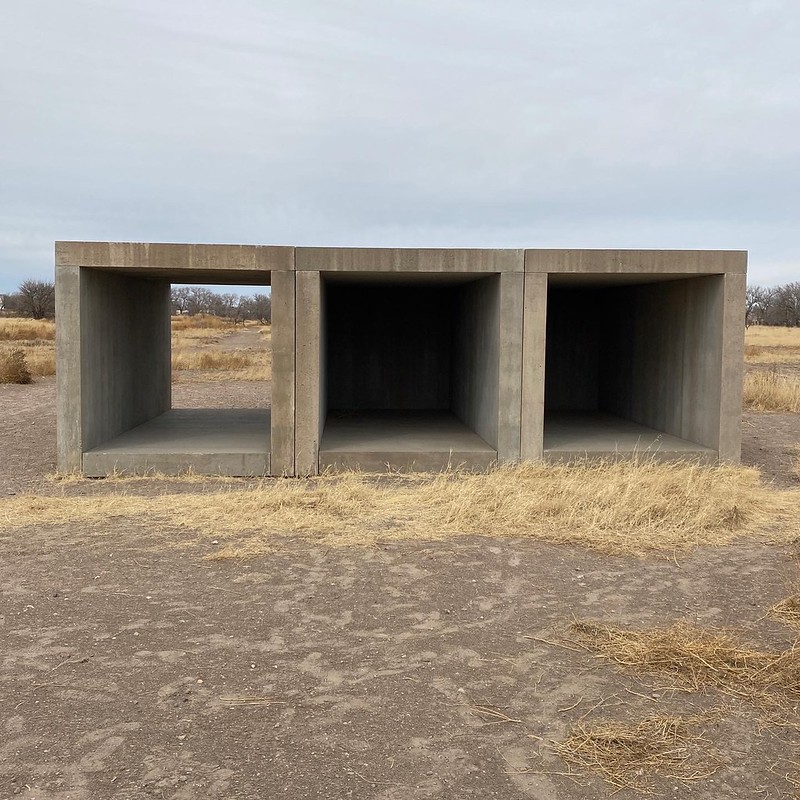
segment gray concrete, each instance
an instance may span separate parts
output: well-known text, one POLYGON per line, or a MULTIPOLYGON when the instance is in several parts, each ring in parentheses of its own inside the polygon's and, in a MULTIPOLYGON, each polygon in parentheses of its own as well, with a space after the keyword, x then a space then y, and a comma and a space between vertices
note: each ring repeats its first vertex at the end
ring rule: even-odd
POLYGON ((372 472, 384 472, 388 470, 440 471, 450 467, 462 467, 470 469, 485 469, 497 460, 497 452, 451 412, 368 412, 346 416, 333 413, 328 415, 319 453, 320 468, 355 469, 372 472))
POLYGON ((544 450, 541 422, 546 410, 602 410, 713 450, 721 460, 739 461, 740 442, 746 253, 711 251, 569 251, 541 250, 526 252, 526 308, 524 337, 522 457, 535 458, 544 450), (547 282, 549 298, 543 297, 543 279, 547 282))
MULTIPOLYGON (((475 271, 442 273, 392 273, 390 277, 376 278, 380 273, 366 269, 357 273, 298 271, 296 448, 298 474, 312 474, 324 464, 319 447, 333 412, 451 411, 490 447, 501 461, 518 461, 520 450, 523 284, 522 271, 499 272, 487 275, 475 271)), ((432 463, 441 468, 441 451, 435 452, 432 463)))
POLYGON ((717 459, 716 450, 604 412, 550 412, 545 416, 543 453, 545 460, 552 462, 577 459, 587 457, 607 459, 627 458, 638 455, 648 459, 659 460, 689 459, 709 464, 717 459))
MULTIPOLYGON (((58 445, 58 467, 60 471, 90 471, 95 475, 103 462, 89 455, 126 432, 168 411, 171 403, 169 290, 172 282, 273 285, 272 304, 274 317, 271 440, 275 447, 274 458, 256 457, 244 450, 240 466, 212 451, 208 459, 194 458, 194 470, 232 474, 231 470, 245 470, 245 474, 265 474, 263 465, 281 475, 294 475, 295 357, 295 309, 294 248, 227 245, 182 245, 162 244, 56 242, 58 445)), ((158 469, 171 469, 167 450, 158 469)), ((135 451, 126 456, 128 468, 135 469, 135 451)), ((149 457, 145 468, 153 468, 153 460, 149 457)), ((178 462, 184 454, 175 452, 178 462)))
MULTIPOLYGON (((739 459, 746 253, 729 251, 383 249, 71 242, 56 245, 59 470, 102 470, 95 456, 113 441, 169 410, 169 282, 273 285, 273 404, 267 461, 220 467, 216 452, 195 460, 197 470, 244 470, 249 474, 289 475, 315 474, 325 465, 439 469, 454 458, 475 465, 552 456, 544 431, 553 432, 553 413, 605 414, 617 419, 613 453, 631 452, 631 442, 660 440, 659 457, 681 453, 679 442, 687 443, 691 452, 735 462, 739 459), (400 416, 407 412, 421 413, 419 431, 400 416), (408 450, 397 442, 414 441, 408 450)), ((562 435, 575 441, 575 452, 590 451, 599 434, 595 416, 560 422, 562 435)), ((136 451, 130 451, 126 468, 136 469, 136 451)), ((170 452, 155 455, 169 468, 170 452)))
POLYGON ((103 443, 85 453, 83 459, 83 472, 92 478, 113 474, 144 474, 155 472, 173 475, 187 472, 232 476, 261 476, 270 474, 270 412, 266 409, 172 409, 103 443))

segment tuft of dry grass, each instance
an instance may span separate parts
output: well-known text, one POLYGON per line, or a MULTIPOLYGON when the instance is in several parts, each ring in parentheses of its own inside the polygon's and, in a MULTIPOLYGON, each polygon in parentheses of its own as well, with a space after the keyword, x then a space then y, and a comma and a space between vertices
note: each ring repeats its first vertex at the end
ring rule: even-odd
POLYGON ((744 405, 747 409, 757 411, 792 412, 796 413, 800 412, 800 379, 782 374, 776 370, 768 370, 751 372, 745 376, 744 385, 744 405))
POLYGON ((696 717, 685 717, 654 714, 635 722, 608 721, 593 725, 577 724, 567 738, 554 746, 555 752, 568 763, 598 774, 609 783, 619 789, 627 788, 649 793, 654 791, 653 779, 658 776, 683 782, 697 781, 713 775, 720 766, 720 759, 711 752, 708 742, 701 733, 693 732, 701 720, 696 717))
POLYGON ((785 651, 757 650, 744 645, 727 632, 699 628, 682 620, 667 628, 637 631, 597 623, 575 621, 570 628, 571 640, 611 660, 621 666, 643 673, 670 679, 691 690, 713 687, 725 693, 768 706, 783 705, 795 706, 800 699, 800 649, 796 644, 785 651))
POLYGON ((0 341, 55 341, 55 324, 53 320, 37 320, 25 318, 0 318, 0 341))
MULTIPOLYGON (((436 475, 377 476, 350 472, 306 480, 265 480, 256 487, 144 498, 110 493, 102 498, 21 496, 0 500, 0 529, 53 526, 64 523, 103 524, 110 507, 116 516, 141 517, 165 528, 190 531, 204 537, 226 539, 217 557, 251 557, 271 551, 288 534, 334 546, 363 545, 386 540, 433 540, 465 535, 529 537, 549 542, 573 544, 616 554, 676 553, 701 545, 721 545, 748 533, 763 531, 774 523, 795 520, 800 510, 800 492, 776 489, 762 484, 756 470, 729 466, 707 467, 685 464, 590 462, 573 466, 532 464, 498 467, 486 473, 448 472, 436 475)), ((787 527, 777 526, 768 535, 783 536, 787 527)))
POLYGON ((5 352, 0 352, 0 383, 13 384, 29 384, 32 382, 31 373, 26 362, 25 355, 21 349, 16 349, 5 352))
POLYGON ((745 346, 800 348, 800 327, 772 326, 752 325, 745 331, 745 346))
POLYGON ((800 594, 796 594, 786 598, 775 605, 770 610, 770 616, 786 624, 796 628, 800 628, 800 594))
POLYGON ((244 352, 217 350, 196 352, 174 351, 172 355, 172 370, 239 370, 253 366, 254 360, 250 354, 244 352))

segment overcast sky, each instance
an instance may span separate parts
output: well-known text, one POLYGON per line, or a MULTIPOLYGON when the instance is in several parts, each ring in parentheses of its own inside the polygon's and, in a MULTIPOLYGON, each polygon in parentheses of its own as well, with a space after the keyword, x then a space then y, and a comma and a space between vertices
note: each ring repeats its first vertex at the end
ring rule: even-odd
POLYGON ((750 250, 750 281, 771 284, 800 279, 800 2, 793 0, 231 0, 3 0, 0 4, 0 291, 10 291, 25 277, 52 278, 54 239, 396 246, 731 248, 750 250))

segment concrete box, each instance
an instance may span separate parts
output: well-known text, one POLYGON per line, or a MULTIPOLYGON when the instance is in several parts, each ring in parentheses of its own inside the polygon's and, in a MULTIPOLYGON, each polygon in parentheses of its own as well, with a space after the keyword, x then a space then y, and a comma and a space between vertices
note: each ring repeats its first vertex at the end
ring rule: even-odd
POLYGON ((568 460, 588 456, 627 458, 641 452, 658 458, 739 461, 740 442, 746 253, 730 251, 383 249, 113 243, 56 243, 59 469, 94 475, 152 470, 241 475, 309 475, 326 468, 401 469, 484 468, 495 461, 568 460), (175 282, 272 285, 273 377, 271 413, 256 409, 208 411, 170 409, 169 286, 175 282))
POLYGON ((294 249, 250 246, 58 242, 56 248, 58 469, 62 471, 78 471, 90 476, 155 471, 170 474, 193 470, 200 474, 251 475, 294 474, 294 249), (171 409, 170 283, 174 282, 272 285, 274 384, 271 409, 171 409))
POLYGON ((740 446, 746 254, 738 252, 694 251, 538 251, 526 251, 526 296, 522 458, 560 460, 586 456, 625 457, 638 453, 660 458, 688 457, 706 461, 739 461, 740 446))

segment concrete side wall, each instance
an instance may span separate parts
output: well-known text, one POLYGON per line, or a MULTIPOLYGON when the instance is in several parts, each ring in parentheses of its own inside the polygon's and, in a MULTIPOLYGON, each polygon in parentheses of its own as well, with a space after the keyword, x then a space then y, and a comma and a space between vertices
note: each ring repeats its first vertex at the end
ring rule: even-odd
POLYGON ((741 430, 743 390, 743 360, 745 327, 744 322, 745 306, 746 274, 729 274, 724 276, 722 320, 722 353, 721 362, 719 453, 720 460, 739 463, 741 455, 741 430))
POLYGON ((296 249, 296 265, 298 270, 344 272, 453 272, 457 273, 481 272, 488 273, 524 270, 523 250, 434 249, 398 248, 309 248, 301 247, 296 249))
POLYGON ((170 345, 170 283, 144 280, 82 268, 80 272, 81 410, 81 450, 86 451, 131 428, 168 410, 171 402, 170 345))
POLYGON ((453 355, 452 362, 451 409, 458 417, 496 450, 498 446, 499 373, 500 365, 500 275, 467 284, 458 289, 453 324, 453 355))
POLYGON ((418 286, 384 286, 349 284, 329 284, 327 288, 327 323, 326 327, 328 407, 337 410, 442 410, 450 407, 452 313, 456 290, 452 287, 418 286))
POLYGON ((81 337, 81 284, 79 267, 70 266, 56 269, 56 353, 57 364, 56 381, 57 407, 57 469, 63 473, 80 471, 82 467, 82 445, 81 388, 82 384, 81 337))
POLYGON ((719 447, 719 425, 722 331, 722 275, 614 290, 603 329, 603 351, 600 407, 615 414, 714 449, 719 447))
POLYGON ((544 402, 547 307, 547 274, 527 273, 524 277, 524 306, 521 385, 522 389, 521 430, 520 455, 523 460, 540 460, 543 456, 544 402))
POLYGON ((571 250, 538 249, 525 251, 525 271, 547 273, 603 273, 664 274, 691 273, 699 274, 734 273, 745 274, 747 264, 747 253, 742 251, 642 250, 609 249, 605 250, 571 250))
POLYGON ((324 344, 322 337, 321 319, 322 309, 321 275, 317 272, 305 272, 296 274, 296 397, 295 420, 295 462, 297 475, 312 475, 318 472, 319 443, 322 431, 321 422, 324 412, 321 396, 324 386, 321 369, 324 344))
POLYGON ((273 377, 271 391, 271 474, 281 476, 291 476, 295 474, 295 331, 296 318, 295 272, 272 272, 272 373, 273 377))

